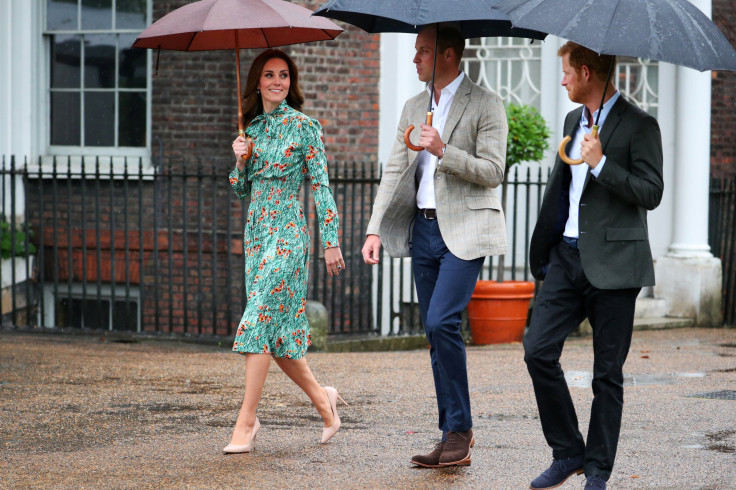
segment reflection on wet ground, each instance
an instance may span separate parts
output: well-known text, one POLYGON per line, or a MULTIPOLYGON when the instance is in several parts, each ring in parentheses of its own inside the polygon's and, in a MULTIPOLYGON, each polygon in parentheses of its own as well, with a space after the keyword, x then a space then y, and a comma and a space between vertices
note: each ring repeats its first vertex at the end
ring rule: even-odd
MULTIPOLYGON (((683 373, 660 374, 630 374, 624 376, 624 386, 668 385, 677 383, 683 378, 701 378, 705 376, 705 373, 699 372, 681 372, 683 373)), ((591 372, 583 371, 566 371, 565 378, 569 387, 574 388, 591 388, 593 376, 591 372)))

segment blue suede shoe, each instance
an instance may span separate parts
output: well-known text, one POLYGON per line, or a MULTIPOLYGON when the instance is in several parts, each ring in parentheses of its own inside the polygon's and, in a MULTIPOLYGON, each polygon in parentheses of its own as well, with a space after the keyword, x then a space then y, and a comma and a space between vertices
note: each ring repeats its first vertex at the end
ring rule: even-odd
POLYGON ((592 490, 606 490, 606 481, 601 478, 599 475, 594 475, 587 478, 586 483, 584 488, 592 490))
POLYGON ((554 460, 549 468, 531 482, 530 489, 535 490, 541 490, 555 488, 563 484, 568 478, 574 474, 583 474, 583 467, 584 455, 572 457, 558 460, 554 460))

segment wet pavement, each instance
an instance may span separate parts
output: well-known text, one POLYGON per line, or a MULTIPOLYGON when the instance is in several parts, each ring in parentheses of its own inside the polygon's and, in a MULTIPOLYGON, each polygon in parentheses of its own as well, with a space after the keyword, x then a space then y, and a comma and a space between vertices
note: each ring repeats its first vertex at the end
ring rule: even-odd
MULTIPOLYGON (((471 467, 436 470, 417 469, 408 464, 411 455, 430 450, 436 442, 434 392, 427 351, 364 353, 309 353, 310 365, 320 383, 336 386, 350 406, 339 408, 344 426, 328 445, 320 446, 321 422, 305 396, 273 363, 258 412, 263 427, 254 454, 223 456, 220 451, 227 443, 243 394, 245 360, 226 348, 171 341, 116 342, 97 336, 70 336, 20 333, 0 330, 0 488, 306 488, 528 488, 528 482, 551 463, 551 453, 544 442, 520 344, 468 347, 468 360, 476 442, 471 467)), ((636 332, 625 369, 626 385, 622 435, 610 488, 736 488, 736 329, 677 329, 636 332)), ((591 338, 569 339, 562 361, 585 435, 590 404, 591 338)), ((582 477, 572 477, 560 489, 581 488, 582 477)))

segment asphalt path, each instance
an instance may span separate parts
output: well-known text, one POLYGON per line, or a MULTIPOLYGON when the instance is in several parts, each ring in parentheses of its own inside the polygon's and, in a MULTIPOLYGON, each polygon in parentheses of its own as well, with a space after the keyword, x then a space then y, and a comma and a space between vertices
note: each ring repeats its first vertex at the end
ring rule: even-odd
MULTIPOLYGON (((307 360, 320 383, 335 386, 351 406, 339 408, 344 426, 328 445, 320 445, 321 422, 305 395, 272 363, 258 412, 262 427, 254 453, 225 456, 220 451, 227 443, 243 396, 245 359, 223 347, 170 341, 119 342, 99 336, 31 334, 0 330, 0 488, 528 488, 529 481, 551 463, 551 452, 544 442, 521 344, 468 347, 468 362, 476 444, 471 466, 437 470, 413 468, 409 463, 411 455, 430 451, 439 438, 428 350, 366 353, 308 353, 307 360)), ((609 488, 736 488, 736 399, 736 360, 736 329, 677 329, 636 332, 625 368, 626 380, 625 403, 619 450, 609 488), (707 398, 714 392, 725 399, 707 398)), ((569 339, 562 358, 583 434, 587 432, 592 362, 591 338, 569 339)), ((560 488, 581 488, 582 477, 573 477, 560 488)))

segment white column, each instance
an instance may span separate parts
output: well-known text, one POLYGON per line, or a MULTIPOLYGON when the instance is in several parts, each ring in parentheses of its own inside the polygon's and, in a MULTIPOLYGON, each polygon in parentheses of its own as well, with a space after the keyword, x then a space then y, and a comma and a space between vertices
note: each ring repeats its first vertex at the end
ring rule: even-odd
POLYGON ((670 246, 668 255, 675 257, 712 257, 708 243, 708 214, 710 163, 711 72, 699 72, 693 69, 682 67, 676 67, 676 111, 677 117, 676 128, 677 138, 675 142, 674 192, 673 242, 670 246))
MULTIPOLYGON (((425 84, 419 80, 413 63, 416 35, 404 33, 383 33, 381 37, 381 77, 379 87, 379 146, 378 157, 379 165, 384 165, 389 158, 396 136, 397 127, 404 104, 410 98, 424 89, 425 84)), ((386 335, 398 328, 398 319, 391 320, 391 307, 399 312, 400 302, 408 297, 405 291, 403 300, 398 282, 399 268, 403 267, 407 279, 409 276, 410 259, 393 260, 382 250, 381 263, 372 267, 373 309, 373 316, 378 323, 382 335, 386 335), (378 277, 379 267, 383 268, 383 291, 378 291, 378 277), (378 312, 378 303, 377 298, 380 293, 382 300, 382 311, 378 312), (389 296, 392 287, 390 277, 395 278, 393 286, 393 297, 389 296)))
MULTIPOLYGON (((10 169, 10 155, 16 156, 16 168, 22 167, 25 158, 33 158, 35 133, 34 125, 38 120, 36 110, 34 89, 38 86, 33 69, 37 60, 37 52, 40 41, 37 23, 40 10, 40 2, 29 3, 25 0, 11 0, 0 3, 0 66, 4 67, 4 76, 0 78, 0 107, 6 108, 0 111, 0 158, 5 157, 5 167, 10 169)), ((6 210, 14 209, 17 221, 23 218, 25 201, 22 182, 19 177, 5 180, 4 188, 0 189, 6 210), (15 187, 15 208, 10 207, 11 185, 15 187)))
POLYGON ((380 51, 381 65, 381 75, 379 89, 380 104, 379 123, 379 152, 378 159, 381 164, 386 162, 392 149, 401 112, 406 101, 421 91, 425 85, 419 80, 412 60, 414 59, 416 34, 384 33, 381 37, 380 51))
MULTIPOLYGON (((673 195, 672 241, 666 255, 657 259, 655 269, 657 284, 654 289, 655 297, 666 299, 667 315, 694 318, 699 326, 722 326, 721 303, 721 289, 722 277, 720 260, 712 256, 708 242, 708 233, 711 119, 711 71, 702 73, 690 68, 676 67, 676 113, 674 155, 674 181, 671 191, 673 195)), ((711 0, 692 0, 693 4, 707 15, 711 15, 711 0)))

